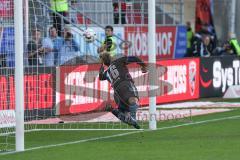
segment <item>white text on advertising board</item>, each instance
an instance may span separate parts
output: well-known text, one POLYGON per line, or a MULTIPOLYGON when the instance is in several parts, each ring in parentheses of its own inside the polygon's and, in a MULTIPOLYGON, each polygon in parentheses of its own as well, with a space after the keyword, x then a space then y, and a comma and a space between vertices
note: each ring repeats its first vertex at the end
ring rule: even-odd
MULTIPOLYGON (((129 55, 146 56, 147 56, 148 51, 147 44, 147 33, 145 32, 138 32, 134 33, 128 33, 128 40, 134 43, 133 44, 133 45, 129 51, 129 55)), ((156 36, 156 49, 157 55, 171 55, 171 49, 173 46, 173 33, 171 32, 164 32, 160 33, 157 33, 156 36)))
POLYGON ((240 83, 240 62, 239 60, 235 60, 232 62, 232 66, 228 67, 229 68, 224 68, 222 67, 222 63, 219 61, 215 61, 213 64, 213 87, 218 88, 222 87, 222 92, 225 92, 227 88, 228 87, 234 85, 239 85, 240 83))

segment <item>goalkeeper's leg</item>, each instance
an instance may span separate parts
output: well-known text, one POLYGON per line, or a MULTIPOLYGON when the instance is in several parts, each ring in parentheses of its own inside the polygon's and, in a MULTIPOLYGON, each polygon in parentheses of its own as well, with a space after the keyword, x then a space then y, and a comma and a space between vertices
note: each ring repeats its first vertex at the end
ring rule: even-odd
POLYGON ((140 127, 137 122, 136 119, 136 111, 138 107, 136 104, 134 104, 128 107, 122 103, 120 103, 118 107, 118 109, 113 109, 112 112, 115 116, 123 122, 133 126, 138 129, 140 129, 140 127))
POLYGON ((139 129, 140 127, 137 122, 136 118, 136 114, 137 110, 139 107, 138 102, 138 98, 134 97, 130 97, 129 100, 129 110, 131 118, 136 122, 134 125, 135 128, 139 129))
POLYGON ((139 107, 138 102, 138 98, 134 97, 130 97, 129 100, 129 111, 131 115, 132 118, 136 120, 136 114, 137 110, 139 107))

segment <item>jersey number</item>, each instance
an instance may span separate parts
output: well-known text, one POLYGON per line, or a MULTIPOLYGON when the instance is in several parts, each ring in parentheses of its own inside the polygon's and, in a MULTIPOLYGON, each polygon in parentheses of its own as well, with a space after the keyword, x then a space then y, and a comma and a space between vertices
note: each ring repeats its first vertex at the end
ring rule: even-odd
POLYGON ((118 78, 119 74, 118 70, 117 70, 115 65, 111 65, 113 66, 110 66, 110 73, 112 78, 114 79, 118 78))

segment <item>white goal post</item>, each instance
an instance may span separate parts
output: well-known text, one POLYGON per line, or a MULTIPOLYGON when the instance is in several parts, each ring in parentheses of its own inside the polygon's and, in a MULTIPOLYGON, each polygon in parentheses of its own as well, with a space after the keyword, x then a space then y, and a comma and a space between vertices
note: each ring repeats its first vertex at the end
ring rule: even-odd
POLYGON ((156 98, 155 93, 153 93, 153 92, 155 85, 156 76, 154 70, 155 72, 156 56, 156 14, 156 4, 155 0, 148 0, 148 43, 149 41, 148 48, 148 57, 150 66, 149 71, 149 77, 150 87, 149 89, 151 93, 150 92, 149 103, 149 112, 150 116, 149 123, 149 129, 154 130, 156 130, 157 126, 156 119, 156 98))
POLYGON ((15 98, 16 110, 15 108, 16 116, 16 134, 15 132, 16 138, 16 151, 24 151, 24 76, 23 57, 24 53, 23 44, 24 41, 23 36, 23 0, 14 0, 14 20, 15 40, 15 90, 15 98))

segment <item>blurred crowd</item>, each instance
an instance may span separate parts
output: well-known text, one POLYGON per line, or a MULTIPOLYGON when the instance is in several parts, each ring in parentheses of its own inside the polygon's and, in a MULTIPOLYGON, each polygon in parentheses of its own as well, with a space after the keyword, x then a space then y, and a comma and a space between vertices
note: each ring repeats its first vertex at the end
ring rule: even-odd
POLYGON ((49 28, 49 36, 47 37, 43 37, 42 34, 41 30, 37 29, 32 30, 32 38, 28 43, 27 47, 28 65, 40 65, 49 66, 60 65, 77 56, 79 49, 80 51, 80 46, 75 39, 69 28, 64 28, 63 35, 64 36, 59 36, 57 30, 54 26, 53 26, 49 28))
POLYGON ((67 16, 69 8, 67 0, 50 0, 51 8, 54 12, 51 13, 52 20, 53 24, 49 29, 47 38, 42 36, 44 35, 38 27, 34 28, 31 32, 31 39, 28 43, 27 48, 27 65, 36 65, 40 66, 42 65, 47 66, 51 66, 60 65, 77 56, 77 55, 80 50, 80 46, 77 42, 70 28, 64 26, 70 23, 65 17, 67 16))
POLYGON ((186 22, 187 34, 187 48, 186 57, 206 57, 215 56, 234 55, 240 55, 240 47, 237 39, 235 34, 233 33, 229 33, 228 38, 228 39, 221 44, 217 41, 216 33, 212 32, 211 33, 212 29, 206 24, 202 24, 201 30, 195 33, 194 33, 190 22, 186 22))
MULTIPOLYGON (((48 30, 48 34, 44 33, 44 31, 40 29, 42 27, 35 26, 30 32, 30 40, 27 42, 25 60, 25 64, 31 66, 35 65, 42 66, 55 66, 59 65, 66 64, 74 58, 79 56, 80 49, 80 45, 71 29, 68 24, 73 23, 71 19, 67 18, 69 10, 69 6, 68 3, 70 2, 73 7, 76 4, 77 0, 50 0, 51 8, 52 12, 50 14, 52 25, 48 30)), ((201 24, 201 30, 194 33, 190 22, 186 22, 187 34, 187 49, 185 57, 206 57, 213 56, 236 55, 240 55, 240 47, 237 39, 235 34, 231 33, 230 32, 227 40, 220 44, 217 40, 216 33, 212 32, 214 30, 207 24, 201 24)), ((126 16, 127 4, 131 0, 112 0, 113 14, 113 20, 114 24, 126 24, 126 16)), ((8 66, 6 63, 6 58, 4 54, 0 54, 0 66, 8 66)))

